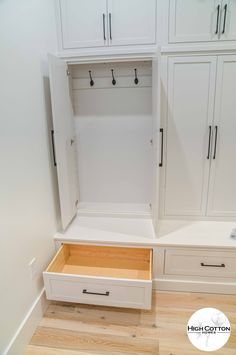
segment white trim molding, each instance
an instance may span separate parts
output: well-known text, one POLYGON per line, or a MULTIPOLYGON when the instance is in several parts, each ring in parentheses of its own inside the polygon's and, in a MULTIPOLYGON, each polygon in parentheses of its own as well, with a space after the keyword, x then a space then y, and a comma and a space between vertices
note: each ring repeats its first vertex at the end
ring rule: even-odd
POLYGON ((49 302, 46 298, 44 288, 42 290, 27 313, 11 340, 9 344, 3 353, 3 355, 18 355, 22 354, 29 343, 32 336, 38 324, 44 315, 45 311, 49 304, 49 302))
POLYGON ((171 279, 153 279, 153 289, 159 291, 170 291, 191 292, 206 293, 227 294, 236 294, 236 283, 228 282, 215 282, 191 280, 171 279))

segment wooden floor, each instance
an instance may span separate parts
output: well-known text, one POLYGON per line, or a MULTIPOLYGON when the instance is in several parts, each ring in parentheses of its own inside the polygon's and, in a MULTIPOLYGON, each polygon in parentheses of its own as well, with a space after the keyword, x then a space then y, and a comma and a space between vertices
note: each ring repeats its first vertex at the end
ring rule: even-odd
POLYGON ((206 354, 193 348, 186 335, 186 324, 192 313, 201 308, 206 307, 218 308, 226 314, 231 323, 232 330, 230 339, 225 347, 218 351, 209 354, 236 355, 236 296, 232 296, 190 293, 153 293, 153 306, 151 311, 145 311, 65 303, 52 303, 48 308, 44 317, 38 327, 24 355, 85 355, 104 354, 108 355, 129 354, 183 355, 206 354))

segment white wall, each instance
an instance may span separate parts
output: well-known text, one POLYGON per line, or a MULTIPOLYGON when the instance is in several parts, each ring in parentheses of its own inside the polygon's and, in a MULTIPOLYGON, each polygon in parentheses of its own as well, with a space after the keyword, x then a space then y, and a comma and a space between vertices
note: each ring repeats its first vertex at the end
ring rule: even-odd
POLYGON ((79 90, 74 92, 76 120, 76 128, 77 136, 80 195, 81 202, 109 203, 120 203, 149 204, 151 200, 151 196, 152 148, 150 144, 150 139, 152 138, 151 91, 150 87, 146 88, 122 88, 90 90, 79 90))
POLYGON ((43 286, 42 277, 42 272, 54 251, 54 247, 52 238, 56 228, 56 190, 53 184, 55 177, 55 172, 51 164, 50 147, 48 132, 50 125, 50 108, 48 98, 47 52, 56 50, 56 31, 53 4, 53 0, 0 0, 0 286, 0 353, 4 352, 27 312, 39 294, 43 286), (38 273, 35 279, 31 280, 28 264, 33 257, 37 258, 38 273))
POLYGON ((121 62, 75 65, 71 66, 74 108, 77 139, 78 156, 79 190, 80 202, 109 203, 150 204, 152 193, 151 175, 152 171, 152 147, 150 143, 152 136, 152 70, 150 61, 141 62, 121 62), (91 88, 89 84, 88 73, 91 69, 95 85, 91 88), (134 68, 138 69, 139 85, 135 86, 134 81, 134 68), (115 88, 111 83, 111 70, 113 68, 117 82, 115 88))

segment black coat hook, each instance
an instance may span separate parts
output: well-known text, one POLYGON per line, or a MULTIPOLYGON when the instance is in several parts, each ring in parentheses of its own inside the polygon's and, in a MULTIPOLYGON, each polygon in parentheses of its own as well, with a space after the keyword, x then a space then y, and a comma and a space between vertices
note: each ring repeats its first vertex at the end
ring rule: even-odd
POLYGON ((114 71, 115 70, 111 69, 112 77, 112 84, 115 85, 116 85, 116 81, 114 75, 114 71))
POLYGON ((90 84, 91 87, 94 86, 94 80, 92 79, 91 70, 89 70, 90 84))
POLYGON ((135 77, 134 82, 136 86, 139 82, 137 75, 137 69, 134 69, 135 73, 135 77))

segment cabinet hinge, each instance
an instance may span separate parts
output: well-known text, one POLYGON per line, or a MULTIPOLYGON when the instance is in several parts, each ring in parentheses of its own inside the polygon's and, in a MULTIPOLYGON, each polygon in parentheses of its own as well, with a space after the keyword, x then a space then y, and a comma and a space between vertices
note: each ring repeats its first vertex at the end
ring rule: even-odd
POLYGON ((70 76, 70 72, 67 68, 66 74, 67 72, 67 76, 70 76))
POLYGON ((75 206, 79 205, 78 204, 78 200, 75 201, 75 206))

